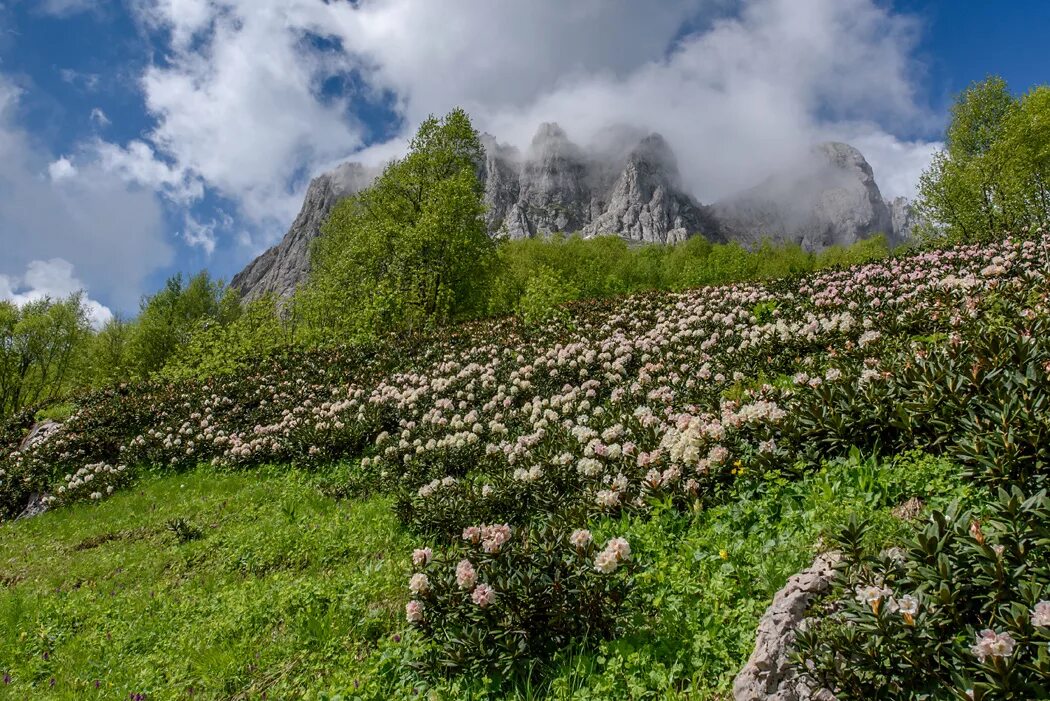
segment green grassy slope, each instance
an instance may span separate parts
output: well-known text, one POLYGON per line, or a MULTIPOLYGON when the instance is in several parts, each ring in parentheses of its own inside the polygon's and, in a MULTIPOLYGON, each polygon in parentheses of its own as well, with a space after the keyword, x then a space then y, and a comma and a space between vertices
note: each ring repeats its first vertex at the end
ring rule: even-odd
MULTIPOLYGON (((422 690, 432 699, 503 698, 487 692, 484 680, 441 682, 429 688, 403 664, 412 660, 419 641, 402 621, 403 589, 413 540, 396 522, 387 499, 337 501, 322 495, 315 477, 276 468, 234 474, 201 468, 190 473, 147 480, 101 504, 85 504, 0 527, 0 672, 11 675, 0 696, 31 699, 135 698, 188 699, 318 698, 330 693, 347 698, 407 698, 422 690)), ((798 483, 769 477, 743 488, 723 507, 685 514, 670 510, 648 519, 627 518, 602 524, 608 531, 627 533, 647 567, 639 579, 639 620, 631 636, 609 642, 590 652, 570 650, 554 661, 541 688, 520 687, 515 696, 586 699, 721 698, 750 650, 758 617, 785 579, 807 563, 820 539, 839 529, 851 513, 875 516, 877 544, 893 541, 906 528, 889 510, 913 495, 935 504, 966 494, 949 462, 910 456, 895 462, 841 461, 798 483)))

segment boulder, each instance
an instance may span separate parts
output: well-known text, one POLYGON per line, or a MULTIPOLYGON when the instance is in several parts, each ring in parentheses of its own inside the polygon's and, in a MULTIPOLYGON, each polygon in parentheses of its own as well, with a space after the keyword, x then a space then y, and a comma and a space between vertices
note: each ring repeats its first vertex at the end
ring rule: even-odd
POLYGON ((834 566, 842 558, 836 551, 819 555, 810 567, 791 577, 782 589, 778 592, 760 620, 757 631, 755 648, 748 661, 734 680, 733 695, 735 701, 834 701, 834 696, 826 690, 812 689, 799 677, 789 658, 796 632, 803 623, 806 612, 812 600, 827 591, 834 576, 834 566))

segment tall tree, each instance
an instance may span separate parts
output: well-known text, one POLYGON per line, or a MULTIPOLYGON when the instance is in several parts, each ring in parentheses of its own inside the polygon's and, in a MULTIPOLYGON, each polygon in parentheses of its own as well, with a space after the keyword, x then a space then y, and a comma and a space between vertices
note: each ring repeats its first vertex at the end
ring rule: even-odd
POLYGON ((476 172, 484 154, 479 138, 464 110, 456 109, 440 120, 432 116, 423 122, 411 143, 408 156, 390 163, 373 185, 336 206, 312 250, 312 278, 295 305, 310 333, 326 337, 370 334, 391 329, 443 323, 483 308, 485 290, 495 249, 483 222, 482 188, 476 172))
POLYGON ((74 379, 74 367, 89 338, 90 329, 81 294, 74 294, 64 300, 57 301, 47 298, 19 306, 0 301, 0 416, 7 416, 29 406, 53 399, 68 391, 74 379))
POLYGON ((945 148, 935 156, 930 167, 921 177, 918 210, 925 223, 924 235, 930 240, 952 242, 989 240, 1024 227, 1046 225, 1048 214, 1047 182, 1050 175, 1050 101, 1045 87, 1036 89, 1020 100, 1014 98, 1001 78, 992 77, 972 85, 960 95, 952 109, 952 117, 946 133, 945 148))

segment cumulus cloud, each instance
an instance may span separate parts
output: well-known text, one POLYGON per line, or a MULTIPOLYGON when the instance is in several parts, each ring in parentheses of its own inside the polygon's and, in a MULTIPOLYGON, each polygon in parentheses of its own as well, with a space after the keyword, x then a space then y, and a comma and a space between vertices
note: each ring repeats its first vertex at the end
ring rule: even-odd
POLYGON ((43 13, 63 17, 97 9, 103 4, 103 0, 41 0, 37 9, 43 13))
MULTIPOLYGON (((11 302, 18 306, 47 298, 54 300, 60 300, 79 292, 85 292, 85 285, 75 276, 73 264, 61 258, 30 261, 24 273, 20 276, 0 274, 0 298, 11 302)), ((95 329, 100 328, 114 317, 110 309, 85 295, 82 300, 90 322, 95 329)))
POLYGON ((67 157, 63 156, 49 164, 48 171, 50 177, 52 181, 57 181, 73 177, 77 174, 76 168, 67 157))
MULTIPOLYGON (((725 7, 697 31, 678 36, 681 15, 653 13, 650 4, 634 3, 604 19, 628 32, 638 26, 645 41, 614 63, 602 50, 624 44, 623 35, 607 46, 607 29, 581 10, 552 32, 553 46, 545 46, 546 6, 552 14, 564 9, 561 3, 517 4, 513 10, 487 2, 488 11, 457 15, 451 40, 444 31, 428 41, 425 27, 439 26, 447 8, 394 0, 365 6, 340 27, 350 46, 359 46, 373 68, 371 76, 404 94, 404 109, 414 122, 427 112, 441 112, 456 104, 465 105, 483 129, 523 147, 541 121, 558 121, 576 140, 589 141, 612 122, 661 132, 675 148, 687 184, 705 202, 729 194, 794 161, 811 143, 843 137, 880 148, 878 179, 896 194, 912 194, 915 176, 914 163, 929 157, 930 143, 898 140, 892 130, 933 121, 916 99, 917 66, 911 58, 918 31, 917 23, 869 0, 750 0, 725 7), (527 54, 539 39, 538 68, 520 59, 527 54), (560 52, 554 47, 575 44, 577 54, 560 52), (514 57, 507 67, 489 55, 514 57), (534 23, 512 13, 531 14, 534 23)), ((694 12, 690 3, 655 5, 694 12)))
MULTIPOLYGON (((135 0, 136 17, 151 37, 161 37, 164 59, 150 64, 139 82, 155 126, 139 140, 123 144, 97 142, 92 153, 100 168, 188 203, 210 189, 240 206, 238 234, 261 229, 268 244, 296 214, 308 178, 348 157, 375 164, 403 151, 407 137, 425 116, 463 105, 481 129, 524 148, 541 121, 558 121, 577 141, 588 142, 613 124, 661 132, 675 149, 686 184, 705 203, 746 187, 797 158, 814 143, 831 139, 851 141, 869 157, 885 195, 913 195, 917 176, 938 144, 920 138, 936 129, 938 117, 927 112, 916 95, 921 68, 913 58, 920 25, 876 0, 685 0, 638 3, 632 0, 539 0, 502 4, 483 0, 362 0, 358 3, 311 0, 135 0), (381 95, 392 95, 403 130, 388 142, 364 145, 366 130, 355 115, 381 95), (347 94, 324 89, 332 79, 355 87, 347 94)), ((217 231, 204 232, 187 221, 183 239, 207 251, 217 231)))
POLYGON ((158 268, 170 264, 173 252, 165 240, 161 203, 153 192, 131 186, 120 177, 89 163, 79 166, 67 157, 57 158, 35 142, 18 123, 18 106, 22 91, 0 74, 0 194, 0 248, 0 273, 6 276, 10 289, 21 289, 10 281, 36 289, 36 283, 24 279, 34 261, 48 261, 58 258, 75 263, 78 283, 108 304, 124 309, 132 309, 145 289, 145 279, 158 268))

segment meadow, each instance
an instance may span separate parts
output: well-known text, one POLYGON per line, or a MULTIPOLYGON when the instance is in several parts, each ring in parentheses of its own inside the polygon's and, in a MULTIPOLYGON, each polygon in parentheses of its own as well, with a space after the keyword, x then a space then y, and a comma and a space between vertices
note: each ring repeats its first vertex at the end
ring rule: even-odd
POLYGON ((4 426, 0 465, 0 513, 13 518, 33 493, 47 493, 50 514, 0 525, 3 690, 14 698, 568 698, 723 699, 751 647, 758 618, 780 585, 824 549, 839 548, 846 560, 817 624, 799 641, 799 662, 812 678, 844 698, 1046 698, 1050 661, 1047 408, 1050 397, 1050 307, 1046 306, 1049 236, 1040 231, 987 244, 958 246, 781 279, 573 303, 539 324, 499 318, 343 349, 291 352, 258 360, 253 371, 193 381, 130 383, 79 397, 59 432, 21 451, 17 446, 34 417, 21 415, 4 426))

